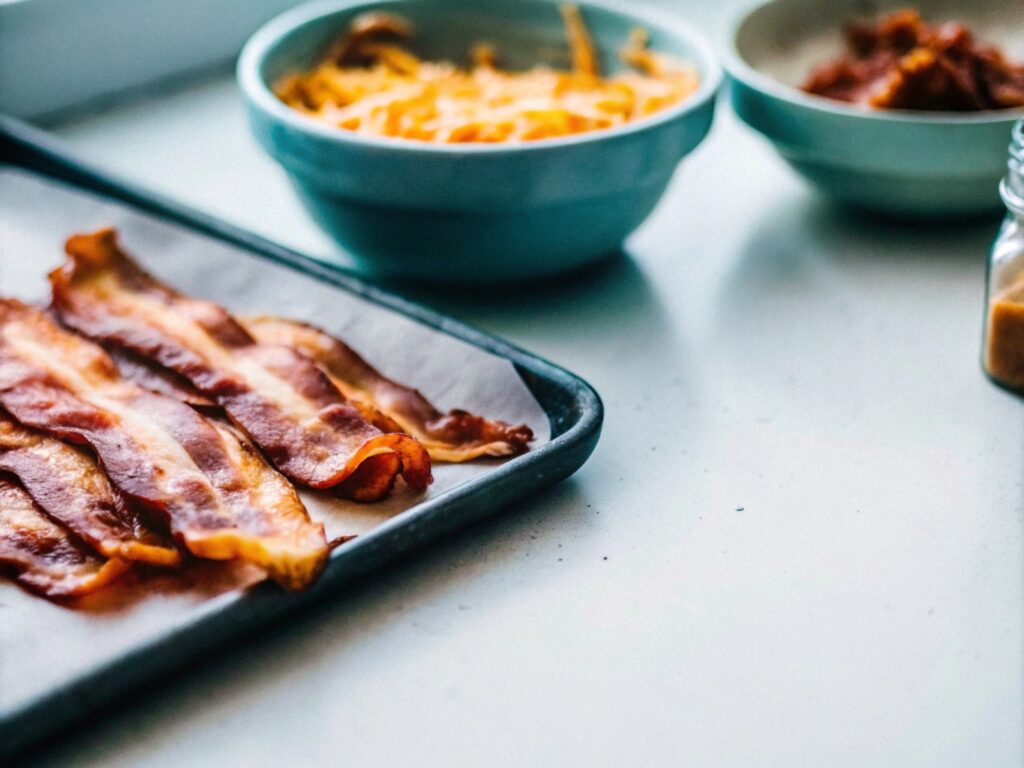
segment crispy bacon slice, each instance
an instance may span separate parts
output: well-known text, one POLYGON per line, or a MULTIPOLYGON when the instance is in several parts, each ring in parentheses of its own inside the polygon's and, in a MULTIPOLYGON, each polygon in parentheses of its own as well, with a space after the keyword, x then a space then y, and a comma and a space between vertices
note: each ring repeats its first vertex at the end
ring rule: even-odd
POLYGON ((115 345, 103 345, 113 361, 121 377, 137 384, 144 389, 169 396, 198 408, 209 409, 218 408, 213 400, 205 396, 195 389, 187 379, 164 367, 153 363, 133 353, 115 345))
POLYGON ((68 531, 48 518, 24 489, 0 475, 0 570, 26 589, 52 599, 72 598, 93 592, 119 578, 131 566, 127 561, 119 559, 105 559, 78 540, 68 531))
MULTIPOLYGON (((93 234, 72 236, 65 245, 70 261, 50 274, 54 307, 65 324, 95 339, 119 345, 175 371, 189 380, 200 392, 216 400, 283 473, 301 484, 320 489, 338 486, 373 456, 391 452, 401 457, 400 472, 409 485, 422 489, 431 482, 429 454, 414 438, 400 433, 383 433, 350 405, 314 361, 288 347, 258 344, 226 310, 215 303, 189 298, 158 282, 118 249, 115 230, 105 229, 93 234)), ((375 461, 361 473, 370 487, 389 486, 393 478, 380 478, 376 474, 395 466, 395 462, 375 461)), ((361 489, 350 489, 358 499, 361 489)))
POLYGON ((181 554, 170 541, 148 529, 137 508, 127 503, 111 485, 96 461, 85 451, 36 431, 25 429, 0 412, 0 470, 14 475, 36 503, 49 517, 67 528, 105 557, 139 561, 154 565, 175 566, 181 563, 181 554))
POLYGON ((510 425, 500 421, 494 421, 460 410, 441 413, 418 391, 399 384, 383 376, 346 344, 315 326, 280 318, 262 316, 241 318, 242 325, 261 343, 288 346, 303 353, 321 365, 344 396, 361 410, 367 419, 376 424, 394 424, 388 429, 404 431, 417 439, 436 461, 463 462, 486 456, 499 457, 523 453, 534 436, 527 425, 510 425))
POLYGON ((264 567, 275 580, 289 588, 301 587, 313 579, 324 564, 328 551, 322 525, 312 523, 292 486, 265 463, 252 447, 239 441, 229 427, 211 421, 180 401, 142 389, 118 376, 113 362, 101 347, 61 328, 44 312, 10 299, 0 299, 0 404, 21 423, 69 442, 89 444, 112 482, 126 498, 161 517, 175 538, 196 556, 214 559, 242 558, 264 567))

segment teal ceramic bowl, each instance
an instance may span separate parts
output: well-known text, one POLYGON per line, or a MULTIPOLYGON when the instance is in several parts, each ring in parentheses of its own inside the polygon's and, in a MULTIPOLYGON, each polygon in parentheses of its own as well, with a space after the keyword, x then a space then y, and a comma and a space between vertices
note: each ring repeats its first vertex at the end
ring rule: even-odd
POLYGON ((957 20, 967 23, 983 39, 995 43, 1014 58, 1024 59, 1024 25, 1018 0, 929 0, 872 2, 863 0, 770 0, 748 11, 735 24, 726 48, 726 67, 732 82, 732 105, 739 116, 773 143, 781 155, 816 187, 837 200, 853 206, 899 217, 966 217, 1000 210, 998 183, 1005 170, 1012 125, 1024 112, 1015 110, 981 113, 930 113, 865 109, 804 93, 797 88, 816 64, 829 60, 842 50, 840 27, 848 21, 913 6, 929 21, 957 20))
POLYGON ((594 2, 578 3, 603 59, 605 72, 621 69, 616 53, 634 26, 649 30, 651 47, 689 61, 699 70, 701 88, 683 103, 641 121, 610 130, 515 145, 443 145, 397 139, 361 137, 311 120, 281 103, 267 86, 283 74, 309 67, 353 16, 370 9, 388 9, 409 18, 416 27, 415 49, 425 57, 464 61, 471 43, 483 40, 496 44, 506 66, 523 69, 539 63, 568 67, 567 50, 557 4, 543 0, 405 0, 398 2, 327 2, 303 6, 274 19, 251 38, 241 55, 236 72, 247 102, 252 130, 261 146, 282 165, 312 217, 350 253, 362 270, 373 275, 438 282, 490 282, 536 278, 577 268, 615 252, 656 206, 680 160, 700 143, 710 128, 721 71, 701 37, 676 20, 644 10, 616 10, 594 2))

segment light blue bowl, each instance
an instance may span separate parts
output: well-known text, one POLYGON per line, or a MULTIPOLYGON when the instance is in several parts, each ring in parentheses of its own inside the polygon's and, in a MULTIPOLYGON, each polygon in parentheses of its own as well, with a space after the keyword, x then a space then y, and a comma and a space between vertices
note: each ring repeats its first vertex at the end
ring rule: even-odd
POLYGON ((247 102, 252 129, 259 143, 284 167, 310 213, 353 257, 361 269, 375 275, 430 281, 486 282, 534 278, 569 270, 613 253, 655 207, 680 160, 703 140, 711 124, 721 73, 702 37, 676 20, 649 12, 616 10, 594 2, 578 3, 602 55, 605 72, 622 68, 616 54, 633 26, 649 30, 651 47, 692 62, 700 73, 701 88, 683 103, 641 121, 610 130, 517 145, 440 145, 396 139, 361 137, 311 120, 281 103, 267 86, 283 74, 309 67, 353 16, 369 9, 385 9, 407 16, 416 26, 415 49, 426 57, 464 61, 471 43, 484 40, 495 44, 507 66, 523 69, 539 62, 567 67, 567 52, 557 4, 543 0, 407 0, 400 2, 326 2, 302 6, 265 25, 245 46, 238 64, 238 78, 247 102))
POLYGON ((1024 58, 1024 28, 1019 3, 1005 0, 931 0, 866 2, 862 0, 771 0, 747 11, 735 24, 726 51, 726 68, 732 78, 732 105, 742 120, 771 140, 783 158, 824 193, 853 206, 899 217, 965 217, 1001 210, 997 186, 1005 170, 1012 125, 1024 112, 1019 110, 980 113, 935 113, 871 110, 804 93, 797 88, 814 65, 830 59, 842 50, 840 25, 869 13, 874 15, 913 5, 932 21, 961 20, 1015 57, 1024 58))

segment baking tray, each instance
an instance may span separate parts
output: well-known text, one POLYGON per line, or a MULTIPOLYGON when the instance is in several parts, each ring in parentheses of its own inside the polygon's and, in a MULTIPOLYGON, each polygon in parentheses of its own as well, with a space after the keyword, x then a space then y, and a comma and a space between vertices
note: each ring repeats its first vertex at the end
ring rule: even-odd
MULTIPOLYGON (((486 469, 411 505, 334 551, 321 578, 306 591, 288 594, 268 582, 200 603, 181 620, 111 658, 54 681, 24 700, 0 697, 0 762, 84 716, 96 718, 122 695, 159 676, 183 668, 187 662, 292 611, 328 598, 352 579, 471 522, 493 514, 568 477, 585 462, 598 441, 603 413, 599 396, 586 382, 562 369, 497 338, 416 305, 337 268, 333 268, 202 213, 112 177, 71 156, 50 135, 0 115, 0 171, 55 182, 255 257, 245 263, 269 263, 311 278, 342 301, 357 297, 384 312, 414 322, 439 338, 455 340, 501 360, 514 371, 543 414, 549 433, 547 440, 518 458, 487 464, 486 469)), ((0 647, 0 672, 17 668, 15 649, 0 647)), ((0 253, 0 271, 4 261, 25 255, 0 253)), ((288 307, 267 306, 265 310, 288 314, 288 307)), ((0 603, 0 623, 11 609, 0 603)), ((0 694, 6 684, 0 674, 0 694)))

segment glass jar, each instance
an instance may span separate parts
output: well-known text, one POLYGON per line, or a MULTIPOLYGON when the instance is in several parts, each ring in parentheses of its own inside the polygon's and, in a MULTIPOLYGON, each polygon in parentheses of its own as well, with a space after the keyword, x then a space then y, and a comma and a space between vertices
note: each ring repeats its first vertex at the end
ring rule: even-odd
POLYGON ((1024 392, 1024 118, 1014 125, 1007 173, 1000 186, 1000 192, 1008 212, 992 249, 988 270, 987 293, 983 359, 984 368, 997 383, 1024 392))

